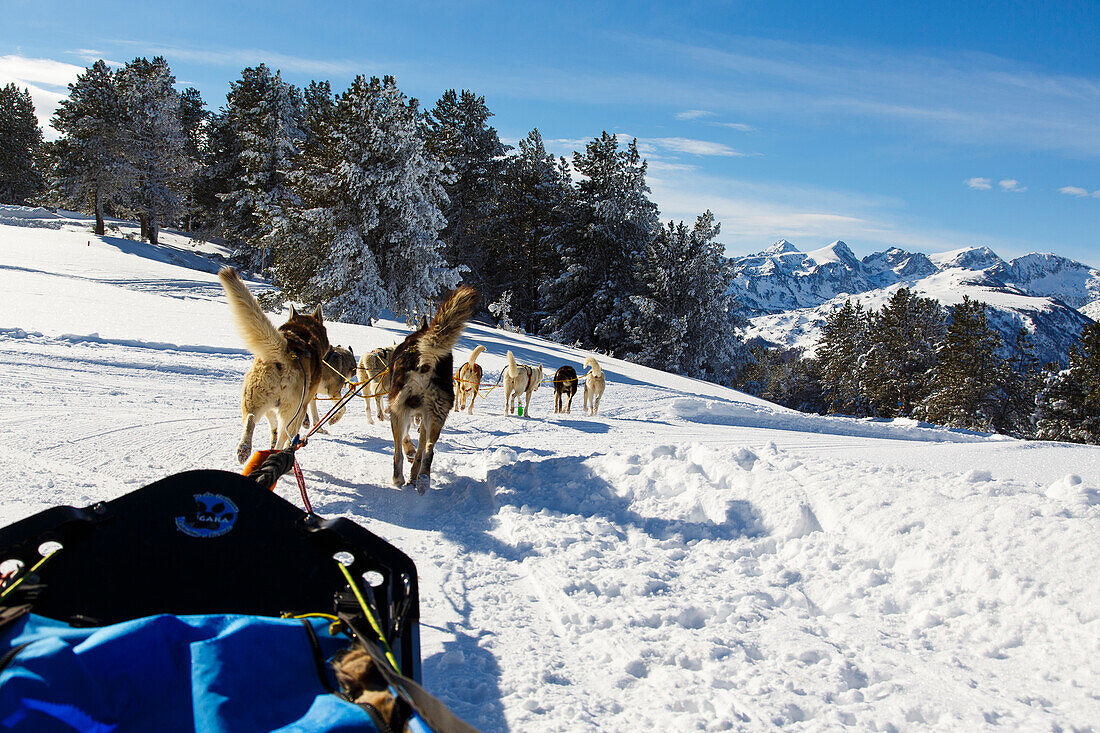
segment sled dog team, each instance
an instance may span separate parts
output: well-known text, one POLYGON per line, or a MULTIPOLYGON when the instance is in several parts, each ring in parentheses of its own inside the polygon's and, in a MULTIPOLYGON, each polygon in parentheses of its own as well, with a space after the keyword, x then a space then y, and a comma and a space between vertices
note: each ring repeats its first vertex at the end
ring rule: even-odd
MULTIPOLYGON (((310 314, 299 313, 292 305, 288 321, 275 328, 257 301, 232 268, 223 267, 218 276, 228 297, 230 311, 246 347, 255 357, 244 379, 241 404, 243 431, 235 454, 240 464, 249 459, 256 423, 261 417, 269 421, 272 449, 284 449, 304 426, 319 424, 316 398, 338 398, 354 379, 363 384, 368 419, 373 425, 372 402, 380 421, 388 417, 381 396, 388 397, 388 412, 394 443, 393 485, 405 486, 404 458, 411 463, 409 482, 422 495, 429 487, 434 448, 451 409, 472 413, 474 400, 482 393, 483 370, 476 360, 486 347, 478 345, 455 374, 452 350, 480 297, 475 289, 463 285, 446 296, 430 323, 427 318, 399 344, 374 349, 356 361, 352 348, 330 346, 320 305, 310 314), (418 422, 418 438, 414 445, 407 432, 418 422)), ((589 355, 583 365, 590 370, 581 378, 571 366, 561 366, 554 374, 555 413, 569 413, 580 380, 584 383, 583 411, 596 415, 607 380, 597 360, 589 355)), ((515 412, 519 398, 524 398, 522 415, 529 415, 531 396, 543 381, 543 368, 517 363, 511 350, 507 352, 507 367, 501 375, 506 415, 515 412)), ((346 411, 342 408, 327 421, 331 425, 338 421, 346 411)))

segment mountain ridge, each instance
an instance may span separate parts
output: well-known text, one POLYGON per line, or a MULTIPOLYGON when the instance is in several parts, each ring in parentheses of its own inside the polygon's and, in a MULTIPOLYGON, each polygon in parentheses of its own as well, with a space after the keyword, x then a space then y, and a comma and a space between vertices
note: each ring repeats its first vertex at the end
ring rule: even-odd
POLYGON ((963 294, 986 303, 992 310, 990 322, 1010 349, 1020 328, 1028 329, 1041 360, 1064 362, 1083 327, 1100 313, 1100 270, 1053 253, 1031 253, 1006 261, 984 244, 928 255, 893 247, 858 259, 841 239, 822 248, 803 253, 789 241, 781 240, 758 254, 729 258, 735 275, 730 290, 744 308, 750 324, 745 336, 778 346, 803 348, 811 354, 826 315, 850 299, 861 300, 866 307, 878 309, 898 287, 908 287, 920 296, 934 298, 947 307, 961 301, 963 294))

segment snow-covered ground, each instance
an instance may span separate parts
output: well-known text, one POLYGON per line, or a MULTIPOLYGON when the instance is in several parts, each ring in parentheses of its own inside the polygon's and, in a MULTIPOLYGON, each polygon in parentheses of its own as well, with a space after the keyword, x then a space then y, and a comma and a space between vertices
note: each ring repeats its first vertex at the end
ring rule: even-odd
MULTIPOLYGON (((421 577, 425 685, 467 720, 486 731, 817 730, 850 726, 865 730, 1092 729, 1100 713, 1100 448, 1016 441, 916 424, 801 415, 717 386, 601 357, 610 382, 599 414, 553 415, 551 390, 535 392, 531 418, 505 417, 499 389, 467 414, 453 414, 442 436, 429 494, 391 489, 389 426, 367 424, 362 403, 299 454, 313 506, 323 516, 347 516, 395 543, 417 562, 421 577)), ((158 248, 120 237, 91 237, 86 221, 46 227, 0 225, 0 525, 60 503, 82 505, 116 496, 177 471, 199 467, 235 470, 240 381, 248 365, 215 277, 217 249, 167 232, 158 248)), ((474 324, 457 347, 460 360, 479 342, 489 349, 479 360, 494 381, 510 348, 521 362, 581 366, 586 352, 474 324)), ((382 321, 376 328, 330 323, 330 339, 360 353, 403 336, 403 324, 382 321)), ((297 486, 284 478, 279 493, 298 504, 297 486)))

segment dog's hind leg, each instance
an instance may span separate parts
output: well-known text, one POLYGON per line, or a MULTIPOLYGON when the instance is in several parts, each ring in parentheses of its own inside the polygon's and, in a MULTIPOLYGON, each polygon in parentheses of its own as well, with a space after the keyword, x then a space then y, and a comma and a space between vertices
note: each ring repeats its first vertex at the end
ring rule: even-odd
POLYGON ((242 436, 237 448, 236 455, 238 463, 243 463, 248 459, 252 452, 252 440, 255 427, 256 418, 253 413, 246 413, 243 417, 243 425, 242 436))
POLYGON ((382 380, 378 380, 376 383, 376 388, 375 392, 376 394, 375 399, 377 406, 377 415, 379 419, 384 421, 386 419, 381 392, 384 387, 382 380))
MULTIPOLYGON (((303 421, 303 427, 308 429, 310 425, 320 425, 320 420, 316 405, 316 398, 309 401, 308 411, 303 421)), ((317 432, 327 434, 327 431, 321 427, 318 427, 317 432)))
POLYGON ((277 444, 279 433, 279 420, 277 412, 272 410, 265 413, 265 417, 268 423, 270 435, 270 442, 269 446, 271 449, 275 449, 277 444))
POLYGON ((393 474, 392 480, 393 486, 400 487, 404 485, 404 443, 408 441, 407 435, 410 416, 406 410, 393 410, 391 414, 390 421, 394 444, 393 474))
POLYGON ((424 495, 430 487, 430 479, 431 467, 434 456, 434 448, 443 427, 443 421, 426 416, 422 423, 416 461, 413 464, 410 474, 410 480, 420 495, 424 495))

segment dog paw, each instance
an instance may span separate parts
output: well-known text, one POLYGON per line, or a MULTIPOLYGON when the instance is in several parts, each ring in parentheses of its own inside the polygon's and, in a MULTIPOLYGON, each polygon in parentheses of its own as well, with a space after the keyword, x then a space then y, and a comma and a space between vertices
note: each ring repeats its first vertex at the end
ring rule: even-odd
POLYGON ((394 475, 392 479, 392 484, 394 487, 401 488, 405 485, 405 482, 403 474, 394 475))
POLYGON ((320 428, 317 428, 316 432, 322 434, 329 434, 328 431, 323 428, 319 427, 320 428))
POLYGON ((251 445, 243 443, 238 446, 236 454, 237 462, 240 464, 244 464, 251 454, 251 445))
POLYGON ((424 495, 430 487, 430 476, 427 474, 421 474, 411 483, 414 487, 419 495, 424 495))

